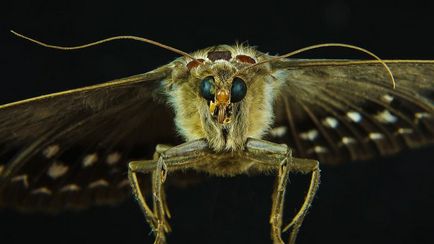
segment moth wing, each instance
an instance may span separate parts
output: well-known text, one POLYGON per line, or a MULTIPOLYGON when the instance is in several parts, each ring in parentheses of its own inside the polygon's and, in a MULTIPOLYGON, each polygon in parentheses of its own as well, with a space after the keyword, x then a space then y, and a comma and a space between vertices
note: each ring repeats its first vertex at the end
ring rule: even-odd
POLYGON ((299 157, 316 158, 322 163, 333 164, 357 160, 366 160, 377 156, 390 155, 405 149, 423 146, 434 142, 434 61, 401 61, 395 60, 385 61, 391 70, 396 81, 396 89, 393 88, 391 79, 383 65, 377 62, 350 60, 285 60, 272 62, 273 76, 284 81, 283 89, 279 93, 275 108, 276 117, 274 127, 270 132, 273 141, 290 144, 294 151, 294 155, 299 157))
POLYGON ((150 72, 98 85, 48 95, 0 106, 0 205, 25 210, 35 210, 55 212, 64 209, 77 209, 96 204, 112 204, 120 201, 130 194, 127 178, 127 163, 134 159, 149 159, 157 143, 173 143, 176 139, 172 129, 173 114, 161 101, 161 81, 170 78, 172 68, 169 64, 150 72))

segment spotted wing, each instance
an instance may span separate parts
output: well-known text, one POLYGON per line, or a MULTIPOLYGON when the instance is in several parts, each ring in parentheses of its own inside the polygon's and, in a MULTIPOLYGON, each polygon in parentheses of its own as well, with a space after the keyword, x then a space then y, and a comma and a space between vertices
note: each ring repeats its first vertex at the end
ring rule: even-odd
POLYGON ((322 162, 331 164, 355 160, 365 160, 381 155, 389 155, 407 148, 412 148, 434 143, 434 61, 386 61, 396 80, 396 88, 393 90, 392 81, 384 67, 377 62, 338 60, 334 61, 314 60, 284 60, 272 63, 275 78, 286 80, 275 107, 276 123, 271 131, 271 135, 275 141, 289 144, 294 150, 294 154, 300 157, 315 158, 322 162))
POLYGON ((87 207, 94 204, 109 204, 118 202, 130 194, 127 178, 127 163, 133 159, 149 159, 156 143, 171 143, 174 139, 171 113, 164 104, 158 103, 161 81, 170 76, 171 68, 167 65, 148 73, 130 77, 103 84, 40 97, 6 105, 0 106, 0 206, 28 210, 56 211, 63 209, 75 209, 87 207))

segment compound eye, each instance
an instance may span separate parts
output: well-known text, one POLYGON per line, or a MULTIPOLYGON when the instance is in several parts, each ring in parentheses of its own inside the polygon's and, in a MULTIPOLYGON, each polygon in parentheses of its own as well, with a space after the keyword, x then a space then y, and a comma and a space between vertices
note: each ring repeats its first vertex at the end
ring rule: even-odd
POLYGON ((212 76, 208 76, 201 81, 199 89, 200 93, 201 96, 206 99, 210 101, 210 100, 214 100, 215 96, 215 90, 214 79, 212 76))
POLYGON ((232 83, 231 92, 231 102, 235 103, 241 101, 245 96, 247 91, 247 87, 246 84, 241 78, 235 77, 232 83))

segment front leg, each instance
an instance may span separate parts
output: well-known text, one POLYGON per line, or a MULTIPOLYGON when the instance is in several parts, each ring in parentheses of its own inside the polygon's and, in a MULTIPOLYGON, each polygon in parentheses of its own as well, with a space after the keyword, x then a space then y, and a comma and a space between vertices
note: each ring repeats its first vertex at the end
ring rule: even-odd
POLYGON ((293 162, 294 170, 301 173, 305 174, 312 173, 309 188, 302 206, 296 215, 292 220, 291 223, 286 226, 283 231, 287 231, 288 229, 292 227, 292 229, 289 240, 289 244, 294 244, 299 230, 310 206, 318 189, 320 181, 320 175, 319 162, 315 160, 305 159, 293 158, 293 162))
POLYGON ((165 180, 168 172, 179 170, 187 169, 201 164, 206 163, 206 157, 210 154, 206 140, 195 140, 167 149, 167 146, 158 146, 154 155, 155 160, 134 161, 129 163, 129 169, 128 173, 131 186, 134 194, 144 214, 146 219, 155 235, 155 243, 166 243, 166 233, 170 232, 170 227, 167 220, 170 216, 166 202, 163 186, 165 180), (150 208, 143 195, 137 177, 137 173, 143 173, 147 174, 152 172, 152 187, 153 209, 150 208))
POLYGON ((246 150, 249 158, 257 163, 257 167, 262 168, 273 168, 278 170, 276 181, 272 198, 272 208, 270 217, 271 231, 271 235, 274 243, 284 243, 281 237, 282 229, 282 223, 284 200, 285 193, 290 171, 301 172, 306 174, 312 172, 312 176, 309 189, 302 207, 290 223, 282 230, 285 231, 292 227, 289 242, 291 244, 295 243, 297 234, 306 214, 308 209, 312 202, 319 185, 319 166, 317 161, 304 159, 293 158, 290 150, 285 144, 277 144, 267 141, 249 138, 246 144, 246 150))

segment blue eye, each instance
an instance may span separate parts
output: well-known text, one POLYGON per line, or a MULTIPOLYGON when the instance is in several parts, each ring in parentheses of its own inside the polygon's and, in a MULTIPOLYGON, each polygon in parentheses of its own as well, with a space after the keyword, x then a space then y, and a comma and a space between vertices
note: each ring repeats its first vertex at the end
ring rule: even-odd
POLYGON ((231 92, 231 102, 235 103, 241 101, 245 96, 247 91, 247 87, 245 82, 240 78, 236 77, 233 81, 232 83, 231 92))
POLYGON ((207 77, 201 81, 199 88, 200 94, 202 97, 208 100, 213 100, 215 96, 215 92, 214 79, 212 76, 209 76, 207 77))

